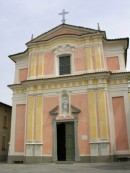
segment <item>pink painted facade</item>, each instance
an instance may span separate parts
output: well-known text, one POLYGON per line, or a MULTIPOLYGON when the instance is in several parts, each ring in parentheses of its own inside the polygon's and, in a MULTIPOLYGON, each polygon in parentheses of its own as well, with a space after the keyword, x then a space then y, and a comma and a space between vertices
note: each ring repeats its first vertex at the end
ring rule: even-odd
POLYGON ((23 104, 19 104, 21 105, 17 105, 16 108, 16 119, 15 134, 15 152, 24 152, 24 148, 25 136, 25 112, 26 106, 23 104))
POLYGON ((113 70, 111 71, 120 70, 119 61, 118 57, 117 56, 115 57, 107 57, 107 64, 108 70, 113 70))
POLYGON ((86 71, 86 65, 85 52, 85 48, 84 47, 80 47, 80 48, 75 49, 74 58, 74 62, 75 70, 76 72, 81 71, 86 71))
POLYGON ((27 80, 28 70, 28 68, 23 68, 25 69, 20 69, 19 72, 19 81, 27 80))
POLYGON ((128 141, 128 135, 127 131, 126 118, 125 108, 124 99, 123 97, 114 97, 112 98, 113 108, 114 119, 115 133, 116 147, 117 151, 126 150, 130 149, 129 148, 128 141))
POLYGON ((128 85, 127 83, 130 73, 125 71, 125 66, 126 54, 120 52, 127 51, 128 39, 108 40, 104 31, 95 30, 86 28, 63 24, 58 26, 27 43, 27 51, 23 53, 23 62, 19 61, 19 54, 10 56, 12 60, 16 61, 16 70, 14 84, 8 86, 13 90, 13 102, 10 150, 8 160, 11 163, 15 161, 22 161, 26 163, 56 162, 61 161, 88 162, 109 161, 124 157, 128 158, 130 154, 130 112, 128 94, 128 85))
POLYGON ((87 94, 79 94, 75 95, 72 95, 71 98, 71 104, 75 106, 75 107, 79 107, 79 105, 82 111, 79 115, 79 121, 78 130, 79 144, 79 148, 81 155, 89 155, 90 153, 89 137, 89 122, 88 107, 88 101, 87 103, 88 98, 87 94), (83 134, 87 136, 88 140, 81 140, 83 135, 83 134))
POLYGON ((47 75, 54 74, 54 53, 52 52, 47 52, 46 54, 45 52, 44 59, 45 63, 44 64, 44 74, 47 75))
POLYGON ((58 97, 46 97, 44 98, 43 99, 43 142, 44 140, 43 149, 43 155, 52 155, 53 140, 52 131, 53 131, 52 126, 51 116, 49 115, 49 111, 59 104, 58 101, 58 97))

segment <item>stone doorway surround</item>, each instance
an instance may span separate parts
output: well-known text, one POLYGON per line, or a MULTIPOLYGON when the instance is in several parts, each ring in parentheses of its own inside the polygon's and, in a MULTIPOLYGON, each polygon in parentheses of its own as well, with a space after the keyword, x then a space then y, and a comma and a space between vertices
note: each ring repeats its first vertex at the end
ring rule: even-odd
POLYGON ((74 124, 74 133, 75 137, 74 135, 75 143, 75 157, 74 161, 76 162, 80 161, 79 151, 78 142, 78 120, 79 114, 81 111, 77 108, 75 106, 71 105, 71 116, 72 114, 74 118, 72 119, 57 120, 56 118, 58 114, 59 106, 57 106, 50 111, 49 113, 52 117, 53 131, 53 145, 52 160, 53 162, 57 162, 58 161, 57 154, 57 123, 62 122, 73 122, 74 124))

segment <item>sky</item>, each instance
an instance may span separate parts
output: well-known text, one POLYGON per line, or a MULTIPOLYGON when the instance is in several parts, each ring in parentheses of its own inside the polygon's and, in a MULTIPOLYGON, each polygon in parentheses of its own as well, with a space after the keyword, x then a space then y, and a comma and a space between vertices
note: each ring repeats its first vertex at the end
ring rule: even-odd
MULTIPOLYGON (((66 15, 66 24, 68 24, 90 28, 97 29, 97 23, 101 24, 100 25, 100 29, 106 31, 107 38, 110 39, 130 37, 130 0, 0 0, 0 62, 0 101, 9 105, 12 105, 12 91, 6 86, 14 83, 15 63, 10 60, 8 56, 17 53, 22 52, 28 47, 24 44, 31 40, 31 36, 33 33, 34 38, 43 33, 61 24, 61 19, 62 17, 58 14, 64 9, 70 13, 66 15)), ((130 71, 130 52, 129 47, 127 57, 127 70, 130 71)))

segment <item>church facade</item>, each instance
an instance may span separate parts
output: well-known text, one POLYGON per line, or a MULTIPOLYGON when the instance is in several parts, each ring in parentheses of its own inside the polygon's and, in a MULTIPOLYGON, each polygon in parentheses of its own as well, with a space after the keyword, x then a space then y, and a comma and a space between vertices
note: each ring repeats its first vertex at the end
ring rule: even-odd
POLYGON ((104 161, 108 162, 120 158, 126 158, 130 156, 130 96, 128 93, 128 80, 130 73, 126 71, 127 51, 129 42, 129 38, 111 39, 107 39, 105 31, 97 30, 76 26, 66 24, 62 24, 33 39, 27 43, 27 49, 23 52, 9 56, 15 63, 15 76, 14 83, 8 86, 13 90, 12 118, 10 148, 8 158, 9 163, 17 162, 32 163, 52 162, 63 161, 86 162, 93 162, 104 161))

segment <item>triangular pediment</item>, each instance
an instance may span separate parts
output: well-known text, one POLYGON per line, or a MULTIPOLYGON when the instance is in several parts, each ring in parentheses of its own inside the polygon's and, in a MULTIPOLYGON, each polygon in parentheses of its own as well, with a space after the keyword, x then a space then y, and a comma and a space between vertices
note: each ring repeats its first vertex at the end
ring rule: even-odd
POLYGON ((33 39, 29 42, 26 44, 33 43, 44 41, 48 41, 59 36, 71 35, 80 36, 87 35, 96 34, 104 32, 105 31, 96 30, 88 28, 86 28, 78 26, 71 25, 65 24, 61 24, 63 25, 60 25, 52 29, 45 33, 44 33, 37 37, 33 39))

